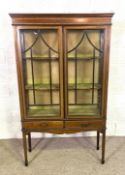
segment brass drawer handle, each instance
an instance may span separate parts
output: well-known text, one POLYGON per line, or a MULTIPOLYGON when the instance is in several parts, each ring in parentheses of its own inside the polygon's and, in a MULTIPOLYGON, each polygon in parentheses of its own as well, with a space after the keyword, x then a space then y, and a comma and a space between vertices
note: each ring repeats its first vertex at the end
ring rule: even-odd
POLYGON ((81 123, 80 126, 83 127, 87 127, 91 124, 89 123, 81 123))

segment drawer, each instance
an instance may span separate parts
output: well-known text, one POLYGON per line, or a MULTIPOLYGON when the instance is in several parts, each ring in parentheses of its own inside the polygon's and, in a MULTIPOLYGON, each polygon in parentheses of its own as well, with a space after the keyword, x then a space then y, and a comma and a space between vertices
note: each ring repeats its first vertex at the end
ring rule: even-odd
POLYGON ((33 122, 34 121, 30 122, 23 122, 23 128, 28 129, 46 129, 44 130, 49 129, 54 129, 63 128, 63 121, 37 121, 33 122))
POLYGON ((65 128, 68 129, 74 129, 89 130, 95 130, 104 128, 104 121, 98 120, 96 121, 66 121, 65 124, 65 128))

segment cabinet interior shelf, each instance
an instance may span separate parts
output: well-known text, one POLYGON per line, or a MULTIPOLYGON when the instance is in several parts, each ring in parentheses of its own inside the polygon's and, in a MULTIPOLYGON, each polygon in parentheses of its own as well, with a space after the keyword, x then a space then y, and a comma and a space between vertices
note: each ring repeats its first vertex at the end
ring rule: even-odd
POLYGON ((23 60, 27 60, 40 61, 51 61, 49 60, 54 61, 58 61, 59 59, 59 57, 25 57, 27 58, 23 58, 23 60))
MULTIPOLYGON (((34 90, 32 89, 39 90, 50 90, 50 84, 34 84, 34 87, 31 83, 30 85, 26 85, 25 88, 27 90, 34 90)), ((52 90, 59 90, 59 84, 52 84, 51 87, 52 90)))
POLYGON ((100 58, 98 57, 68 57, 68 61, 76 61, 74 60, 83 61, 90 61, 95 59, 96 60, 100 60, 100 58))
MULTIPOLYGON (((60 109, 60 105, 43 105, 39 106, 35 105, 34 106, 30 106, 28 111, 28 115, 32 117, 42 116, 46 116, 45 115, 49 117, 50 116, 58 116, 59 114, 60 109)), ((78 105, 69 105, 69 109, 68 107, 69 113, 71 115, 84 115, 82 114, 87 115, 98 115, 99 113, 98 109, 98 105, 96 104, 90 104, 80 105, 76 104, 78 105)))
POLYGON ((37 106, 30 106, 28 111, 28 115, 33 117, 40 116, 45 116, 45 115, 49 117, 50 116, 54 116, 59 115, 59 114, 60 108, 59 110, 60 106, 59 105, 55 105, 53 106, 54 105, 50 106, 52 105, 42 106, 44 105, 39 106, 35 105, 37 106))
POLYGON ((96 104, 92 104, 88 105, 90 104, 86 105, 87 104, 83 105, 69 105, 68 112, 69 110, 69 115, 73 115, 71 116, 76 115, 84 115, 82 114, 87 115, 98 115, 99 114, 98 105, 96 104))
MULTIPOLYGON (((96 83, 92 84, 93 83, 78 83, 76 86, 74 83, 70 83, 69 85, 68 83, 68 90, 90 90, 94 88, 95 89, 101 89, 101 85, 96 83)), ((50 84, 35 84, 34 87, 31 83, 31 85, 26 85, 25 88, 27 90, 34 90, 32 89, 37 90, 50 90, 50 84)), ((59 90, 59 84, 52 84, 51 87, 52 90, 59 90)))
MULTIPOLYGON (((87 57, 88 56, 80 56, 74 57, 76 56, 70 56, 69 58, 69 56, 66 58, 70 61, 76 61, 74 60, 83 61, 90 61, 95 59, 96 60, 100 60, 100 57, 96 57, 98 56, 95 57, 91 56, 87 57)), ((54 61, 58 61, 59 59, 59 57, 26 57, 24 58, 23 59, 23 60, 27 60, 40 61, 51 61, 49 60, 54 61)))

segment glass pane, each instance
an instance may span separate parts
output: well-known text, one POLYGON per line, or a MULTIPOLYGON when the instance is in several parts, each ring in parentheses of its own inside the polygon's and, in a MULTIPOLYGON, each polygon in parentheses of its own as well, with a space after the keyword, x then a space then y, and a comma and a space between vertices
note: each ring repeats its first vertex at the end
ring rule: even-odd
POLYGON ((101 81, 102 77, 102 72, 103 50, 103 45, 102 40, 103 34, 103 30, 92 30, 74 29, 70 29, 68 30, 67 31, 67 61, 68 83, 67 87, 68 91, 68 95, 67 99, 68 107, 67 106, 68 115, 74 116, 77 115, 99 115, 101 111, 101 105, 102 83, 101 81))
POLYGON ((60 115, 60 98, 59 91, 60 93, 59 72, 59 58, 58 37, 58 31, 55 29, 48 29, 32 30, 28 29, 30 30, 21 30, 21 38, 22 54, 23 66, 24 82, 26 97, 26 105, 27 113, 28 117, 59 117, 60 115))

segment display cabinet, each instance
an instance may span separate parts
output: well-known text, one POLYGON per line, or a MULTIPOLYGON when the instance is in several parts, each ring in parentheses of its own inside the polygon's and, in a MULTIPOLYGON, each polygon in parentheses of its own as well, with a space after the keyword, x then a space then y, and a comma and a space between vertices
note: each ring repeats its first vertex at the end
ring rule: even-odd
POLYGON ((101 162, 104 163, 105 157, 106 114, 107 96, 108 73, 109 55, 111 19, 113 14, 109 13, 105 14, 9 14, 12 18, 12 23, 14 30, 15 39, 16 57, 19 91, 23 140, 25 161, 25 165, 28 165, 27 152, 27 141, 28 139, 29 151, 31 151, 31 132, 46 132, 62 134, 63 133, 73 133, 85 131, 97 131, 97 149, 99 149, 99 143, 100 133, 102 133, 102 158, 101 162))

